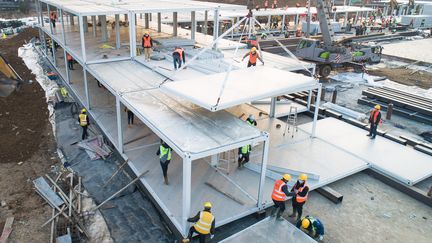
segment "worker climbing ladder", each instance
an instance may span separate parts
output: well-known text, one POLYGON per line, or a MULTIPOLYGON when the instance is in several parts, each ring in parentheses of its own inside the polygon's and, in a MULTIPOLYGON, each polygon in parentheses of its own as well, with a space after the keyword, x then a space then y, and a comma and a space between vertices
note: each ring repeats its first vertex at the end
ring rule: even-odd
POLYGON ((290 106, 289 114, 288 114, 286 122, 284 131, 283 136, 285 136, 287 132, 289 133, 290 131, 291 126, 292 128, 292 139, 294 136, 294 132, 298 132, 297 121, 297 107, 293 106, 290 106))

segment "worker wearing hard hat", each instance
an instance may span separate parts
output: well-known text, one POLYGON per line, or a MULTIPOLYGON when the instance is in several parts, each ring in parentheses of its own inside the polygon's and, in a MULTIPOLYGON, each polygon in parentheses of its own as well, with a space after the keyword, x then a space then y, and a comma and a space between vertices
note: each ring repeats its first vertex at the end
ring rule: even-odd
POLYGON ((198 234, 200 243, 206 242, 205 241, 207 236, 210 235, 211 240, 214 236, 215 226, 215 219, 211 212, 211 210, 212 206, 210 202, 205 202, 204 205, 204 209, 203 211, 199 211, 194 217, 190 218, 187 219, 188 222, 192 222, 195 223, 189 230, 188 239, 186 239, 182 242, 188 242, 192 240, 192 237, 194 233, 198 234))
POLYGON ((271 213, 271 217, 277 216, 276 217, 276 219, 281 220, 281 216, 283 213, 285 209, 285 202, 287 198, 296 195, 292 192, 289 192, 287 182, 291 181, 291 176, 288 174, 284 174, 281 180, 276 180, 274 186, 272 193, 272 198, 274 205, 274 206, 271 213))
POLYGON ((89 124, 90 126, 89 118, 87 114, 87 111, 84 107, 81 111, 81 115, 80 113, 78 119, 79 124, 82 128, 82 140, 86 139, 88 136, 88 132, 87 132, 89 124))
POLYGON ((324 235, 324 227, 322 223, 319 219, 308 215, 300 220, 297 221, 296 227, 303 230, 307 232, 310 237, 317 239, 322 240, 324 235))
POLYGON ((307 200, 308 199, 309 187, 307 183, 307 175, 305 174, 300 174, 299 178, 298 179, 291 190, 291 192, 294 192, 294 197, 292 201, 292 205, 293 211, 290 217, 296 217, 297 215, 297 220, 301 219, 302 214, 303 206, 307 200))
POLYGON ((142 38, 142 46, 144 50, 144 56, 146 61, 150 61, 150 58, 153 46, 153 41, 150 35, 149 36, 149 31, 145 31, 145 32, 142 38))
POLYGON ((168 179, 167 173, 168 169, 168 166, 171 160, 172 154, 172 149, 167 143, 162 140, 161 139, 161 144, 156 154, 157 155, 159 155, 160 161, 160 163, 162 170, 164 178, 164 182, 167 186, 169 184, 168 179))
POLYGON ((258 58, 262 63, 264 66, 264 62, 263 60, 258 53, 256 47, 252 47, 249 53, 247 53, 243 56, 242 61, 248 56, 249 56, 249 59, 247 67, 256 66, 257 60, 258 58))
POLYGON ((172 54, 174 67, 175 70, 180 69, 182 65, 182 63, 186 64, 186 61, 185 56, 186 58, 185 50, 183 48, 179 47, 175 47, 175 48, 172 54), (178 68, 177 66, 178 64, 178 68))
POLYGON ((376 104, 373 110, 370 115, 369 119, 370 127, 368 136, 372 139, 375 139, 377 133, 377 129, 378 125, 382 122, 381 118, 381 114, 380 109, 381 111, 381 106, 376 104))

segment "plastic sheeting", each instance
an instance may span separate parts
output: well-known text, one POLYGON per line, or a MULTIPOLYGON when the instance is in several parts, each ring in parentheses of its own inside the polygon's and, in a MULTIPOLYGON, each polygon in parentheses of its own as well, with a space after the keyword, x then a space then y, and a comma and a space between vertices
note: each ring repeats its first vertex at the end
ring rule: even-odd
POLYGON ((267 98, 289 93, 307 90, 312 88, 318 84, 314 79, 303 75, 268 67, 260 66, 250 68, 230 71, 218 105, 217 103, 220 92, 222 89, 227 73, 220 73, 192 79, 168 83, 162 86, 162 90, 167 93, 183 98, 211 111, 215 111, 231 107, 256 100, 267 98))

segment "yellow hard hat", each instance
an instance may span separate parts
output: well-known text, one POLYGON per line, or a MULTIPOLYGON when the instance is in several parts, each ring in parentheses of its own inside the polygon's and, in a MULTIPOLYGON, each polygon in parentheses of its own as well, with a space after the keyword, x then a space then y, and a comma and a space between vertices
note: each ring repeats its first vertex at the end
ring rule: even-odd
POLYGON ((291 176, 288 174, 284 174, 282 178, 287 181, 290 181, 291 180, 291 176))
POLYGON ((149 33, 149 31, 145 31, 144 34, 148 35, 149 33))
POLYGON ((84 107, 81 111, 83 113, 87 111, 84 107))
POLYGON ((306 218, 303 218, 301 222, 302 228, 307 229, 310 225, 310 220, 306 218))
POLYGON ((256 47, 252 47, 251 50, 252 52, 256 52, 257 48, 256 47))
POLYGON ((379 105, 375 105, 375 107, 374 108, 378 110, 382 109, 381 108, 381 106, 379 105))
POLYGON ((299 179, 305 181, 307 180, 307 175, 303 173, 299 175, 299 179))
POLYGON ((205 202, 204 205, 205 208, 212 208, 212 204, 209 202, 205 202))

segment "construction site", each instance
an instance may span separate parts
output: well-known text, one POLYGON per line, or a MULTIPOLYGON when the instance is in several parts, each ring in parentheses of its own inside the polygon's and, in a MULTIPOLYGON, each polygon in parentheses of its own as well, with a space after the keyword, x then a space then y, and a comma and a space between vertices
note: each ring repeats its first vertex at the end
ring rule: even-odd
POLYGON ((24 14, 17 10, 20 1, 1 1, 0 80, 0 130, 3 135, 0 147, 0 242, 335 242, 432 242, 432 1, 385 1, 199 0, 34 0, 24 5, 32 9, 24 14))

